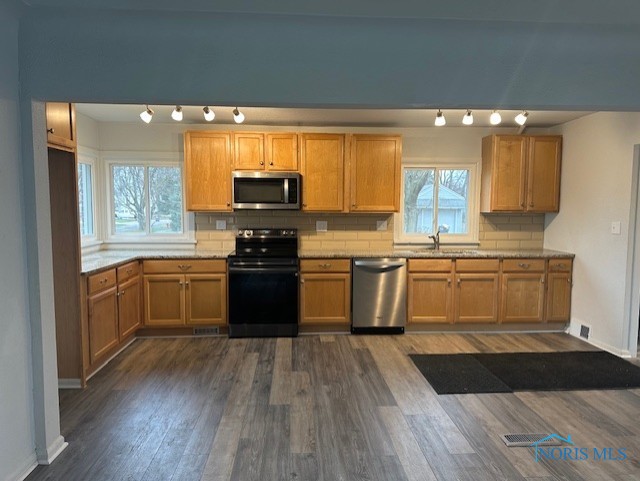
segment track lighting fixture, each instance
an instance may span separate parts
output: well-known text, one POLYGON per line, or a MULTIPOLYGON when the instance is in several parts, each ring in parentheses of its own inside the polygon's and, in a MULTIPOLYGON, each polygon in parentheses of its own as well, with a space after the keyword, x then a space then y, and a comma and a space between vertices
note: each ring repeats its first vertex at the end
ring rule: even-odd
POLYGON ((472 125, 473 123, 473 117, 472 112, 469 108, 466 113, 463 117, 462 122, 465 125, 472 125))
POLYGON ((234 117, 234 121, 239 124, 244 122, 245 118, 244 114, 238 110, 237 106, 232 112, 234 117))
POLYGON ((150 109, 148 105, 146 105, 146 109, 140 114, 140 118, 147 124, 151 122, 154 112, 152 109, 150 109))
POLYGON ((203 109, 204 115, 204 119, 209 122, 213 121, 215 117, 215 114, 213 110, 212 110, 207 106, 206 105, 203 109))
POLYGON ((183 120, 183 116, 182 107, 178 105, 177 105, 173 111, 171 115, 172 119, 176 121, 181 121, 183 120))
POLYGON ((523 110, 522 112, 518 114, 515 118, 515 122, 520 125, 523 126, 526 122, 529 114, 527 111, 523 110))
POLYGON ((496 110, 494 110, 490 116, 490 124, 493 125, 498 125, 501 123, 502 119, 500 113, 496 110))
POLYGON ((435 126, 442 126, 446 125, 446 120, 443 113, 442 113, 440 109, 439 109, 436 115, 435 122, 434 121, 435 126))

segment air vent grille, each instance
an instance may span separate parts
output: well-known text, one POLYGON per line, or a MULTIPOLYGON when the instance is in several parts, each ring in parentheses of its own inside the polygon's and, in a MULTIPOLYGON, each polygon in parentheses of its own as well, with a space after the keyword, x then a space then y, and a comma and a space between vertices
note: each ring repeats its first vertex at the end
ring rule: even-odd
POLYGON ((586 325, 581 325, 580 327, 580 331, 579 335, 580 337, 585 339, 589 339, 590 333, 590 327, 586 325))
MULTIPOLYGON (((550 434, 532 433, 512 433, 501 435, 501 438, 507 447, 528 447, 535 443, 540 441, 540 440, 550 436, 550 434)), ((556 439, 550 439, 539 443, 539 446, 556 446, 561 445, 560 441, 556 439)))
POLYGON ((193 335, 200 336, 205 336, 218 335, 219 333, 219 328, 217 327, 205 327, 201 328, 194 328, 193 331, 193 335))

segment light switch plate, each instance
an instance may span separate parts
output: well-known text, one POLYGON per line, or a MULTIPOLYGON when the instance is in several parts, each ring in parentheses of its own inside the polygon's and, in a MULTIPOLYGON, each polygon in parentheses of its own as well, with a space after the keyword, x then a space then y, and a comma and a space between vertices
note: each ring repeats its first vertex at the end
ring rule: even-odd
POLYGON ((611 224, 611 234, 614 235, 620 235, 621 233, 621 222, 619 221, 613 221, 611 224))
POLYGON ((386 220, 378 220, 376 223, 376 230, 379 231, 387 231, 388 225, 386 220))
POLYGON ((319 232, 327 232, 328 228, 328 222, 326 221, 316 221, 316 231, 319 232))
POLYGON ((226 220, 216 220, 216 230, 226 230, 226 220))

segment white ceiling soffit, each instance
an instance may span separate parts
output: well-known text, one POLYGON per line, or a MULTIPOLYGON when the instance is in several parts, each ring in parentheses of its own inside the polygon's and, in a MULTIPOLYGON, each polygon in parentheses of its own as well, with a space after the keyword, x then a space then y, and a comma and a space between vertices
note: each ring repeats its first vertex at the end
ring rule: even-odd
POLYGON ((58 8, 134 10, 153 11, 270 14, 338 16, 389 18, 454 19, 460 20, 562 23, 627 24, 640 25, 640 2, 635 0, 446 0, 270 0, 108 0, 23 0, 27 5, 58 8))
MULTIPOLYGON (((434 126, 434 121, 437 111, 432 109, 317 109, 246 107, 238 106, 246 118, 244 125, 305 126, 350 126, 400 128, 421 128, 434 126)), ((146 107, 141 104, 76 104, 77 112, 100 122, 141 122, 139 115, 146 107)), ((570 111, 530 111, 526 126, 543 128, 562 124, 591 113, 570 111)), ((183 106, 184 118, 182 122, 188 124, 208 124, 203 117, 203 106, 183 106)), ((175 106, 161 105, 150 105, 154 112, 152 123, 172 123, 171 114, 175 106)), ((222 107, 210 106, 217 116, 211 124, 226 124, 235 125, 232 113, 233 107, 222 107)), ((448 127, 462 127, 462 118, 466 110, 455 110, 443 109, 448 127)), ((474 127, 490 127, 489 118, 492 110, 473 110, 474 127)), ((521 111, 515 110, 501 110, 502 127, 518 127, 513 118, 521 111)))

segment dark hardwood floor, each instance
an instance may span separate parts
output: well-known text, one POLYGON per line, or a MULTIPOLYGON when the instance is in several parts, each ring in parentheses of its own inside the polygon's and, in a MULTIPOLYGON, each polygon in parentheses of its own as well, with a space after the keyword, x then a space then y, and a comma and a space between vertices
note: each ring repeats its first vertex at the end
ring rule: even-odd
POLYGON ((498 352, 588 350, 592 347, 565 334, 408 335, 400 336, 303 336, 293 339, 240 339, 214 338, 140 339, 92 379, 85 391, 60 391, 62 433, 70 445, 50 467, 38 467, 27 480, 152 480, 156 481, 265 480, 503 480, 507 481, 592 480, 640 480, 640 389, 601 391, 532 392, 524 393, 437 396, 408 358, 408 353, 498 352), (629 459, 622 461, 535 461, 532 448, 506 448, 498 435, 510 432, 554 432, 571 435, 577 446, 625 448, 629 459))

